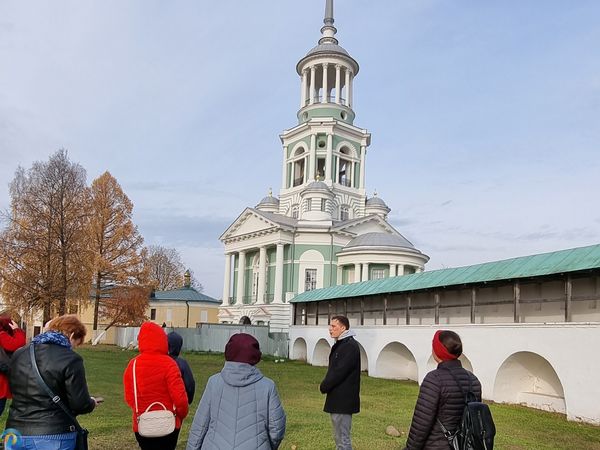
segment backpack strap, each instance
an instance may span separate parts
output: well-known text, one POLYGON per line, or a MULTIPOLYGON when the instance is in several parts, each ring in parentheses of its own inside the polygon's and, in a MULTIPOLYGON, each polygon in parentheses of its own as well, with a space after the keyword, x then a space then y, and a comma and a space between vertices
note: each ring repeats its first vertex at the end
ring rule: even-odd
MULTIPOLYGON (((464 390, 458 379, 451 369, 444 367, 443 366, 442 370, 449 372, 459 389, 465 397, 465 404, 469 403, 469 393, 474 397, 474 392, 473 394, 472 387, 473 379, 470 374, 467 370, 463 368, 467 373, 469 380, 469 386, 467 391, 464 390)), ((445 437, 451 442, 454 437, 459 431, 459 428, 453 433, 448 430, 437 417, 437 421, 440 426, 445 437)))

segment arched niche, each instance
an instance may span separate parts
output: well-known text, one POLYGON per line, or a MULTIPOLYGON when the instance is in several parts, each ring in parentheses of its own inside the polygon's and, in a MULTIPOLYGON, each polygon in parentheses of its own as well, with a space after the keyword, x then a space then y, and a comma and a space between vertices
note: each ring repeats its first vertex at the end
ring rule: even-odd
POLYGON ((414 355, 405 345, 398 342, 393 342, 386 345, 382 350, 377 358, 376 365, 376 376, 383 378, 418 381, 418 370, 416 361, 414 355))
MULTIPOLYGON (((462 367, 471 372, 474 373, 473 367, 471 361, 463 353, 458 359, 461 361, 462 367)), ((434 360, 433 355, 431 355, 428 360, 426 368, 426 373, 427 373, 437 368, 438 363, 434 360)))
POLYGON ((295 340, 295 341, 292 347, 292 359, 307 362, 307 346, 306 342, 303 338, 299 338, 295 340))
POLYGON ((534 352, 516 352, 505 360, 498 371, 494 385, 494 400, 500 402, 520 404, 539 409, 562 413, 566 413, 566 406, 563 386, 556 372, 550 363, 543 357, 534 352))
POLYGON ((330 346, 328 342, 324 339, 320 339, 315 346, 313 353, 312 361, 312 365, 317 366, 328 366, 328 360, 330 352, 330 346))
POLYGON ((244 325, 251 325, 251 319, 247 316, 242 316, 240 319, 239 324, 244 325))

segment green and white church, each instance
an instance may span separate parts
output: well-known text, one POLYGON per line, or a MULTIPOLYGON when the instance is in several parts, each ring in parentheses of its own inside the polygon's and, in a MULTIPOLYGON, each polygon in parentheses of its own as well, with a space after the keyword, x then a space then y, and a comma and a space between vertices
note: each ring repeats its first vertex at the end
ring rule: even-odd
POLYGON ((253 208, 247 207, 219 238, 225 244, 225 266, 223 300, 218 316, 220 323, 269 324, 271 331, 287 332, 292 321, 292 308, 289 301, 298 294, 319 288, 421 272, 429 259, 386 220, 391 208, 376 194, 368 199, 365 186, 366 157, 371 141, 368 131, 355 125, 353 85, 359 70, 358 62, 337 42, 332 0, 327 0, 320 41, 297 64, 296 69, 300 79, 300 108, 297 113, 298 124, 282 133, 282 184, 278 198, 270 193, 253 208))

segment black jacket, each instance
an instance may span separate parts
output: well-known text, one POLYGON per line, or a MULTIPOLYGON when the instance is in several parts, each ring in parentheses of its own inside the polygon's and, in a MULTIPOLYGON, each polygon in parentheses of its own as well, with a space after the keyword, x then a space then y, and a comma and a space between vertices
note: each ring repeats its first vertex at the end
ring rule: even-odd
POLYGON ((195 380, 193 374, 189 365, 185 359, 179 357, 183 343, 183 337, 176 332, 172 332, 167 335, 168 339, 169 355, 174 359, 178 366, 184 383, 189 405, 193 402, 195 391, 195 380))
POLYGON ((348 414, 358 413, 360 410, 360 374, 361 362, 359 346, 352 336, 336 341, 331 350, 329 357, 329 365, 327 373, 320 386, 320 391, 327 394, 324 407, 324 411, 329 413, 348 414))
MULTIPOLYGON (((39 386, 35 372, 32 366, 29 351, 30 344, 16 351, 12 356, 9 374, 9 383, 13 398, 10 409, 6 427, 16 429, 23 435, 34 435, 57 434, 72 431, 72 423, 58 405, 54 404, 47 393, 39 386)), ((35 344, 35 351, 37 364, 43 379, 53 392, 61 398, 74 415, 89 413, 94 409, 95 403, 89 394, 86 381, 83 360, 79 355, 70 349, 56 344, 35 344)))
POLYGON ((454 431, 459 425, 465 405, 465 397, 452 374, 456 377, 462 388, 466 392, 471 381, 471 388, 479 402, 481 399, 481 385, 478 379, 470 372, 463 368, 459 359, 440 363, 437 369, 430 372, 426 375, 421 385, 407 441, 407 450, 418 450, 422 449, 433 450, 441 449, 448 450, 449 445, 437 421, 438 418, 449 431, 454 431))

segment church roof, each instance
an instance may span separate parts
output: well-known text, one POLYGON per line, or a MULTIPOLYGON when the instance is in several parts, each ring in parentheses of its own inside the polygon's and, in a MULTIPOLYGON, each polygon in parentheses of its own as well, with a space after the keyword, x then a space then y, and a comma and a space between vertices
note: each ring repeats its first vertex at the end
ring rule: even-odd
POLYGON ((269 220, 278 224, 283 225, 287 227, 296 227, 298 223, 298 220, 291 217, 286 216, 270 212, 261 211, 253 208, 247 208, 257 214, 262 216, 269 220))
POLYGON ((384 200, 377 196, 375 196, 370 198, 369 198, 366 203, 366 206, 382 206, 387 208, 388 207, 384 200))
POLYGON ((411 292, 428 289, 490 282, 495 281, 519 279, 600 269, 600 244, 576 248, 497 261, 462 267, 444 269, 394 277, 336 286, 308 291, 296 296, 291 303, 307 302, 374 295, 388 293, 411 292))
POLYGON ((336 44, 328 43, 323 43, 325 44, 320 44, 316 46, 309 51, 306 56, 310 56, 324 53, 327 54, 337 53, 342 54, 345 56, 350 57, 349 53, 342 47, 336 44))
POLYGON ((401 235, 383 232, 370 232, 356 237, 349 242, 344 248, 344 250, 351 249, 357 249, 363 247, 389 247, 409 249, 413 251, 416 250, 412 243, 411 243, 401 235))
POLYGON ((329 193, 331 192, 331 190, 327 184, 321 181, 314 181, 307 185, 307 187, 303 190, 303 194, 304 192, 315 191, 321 191, 329 193))
POLYGON ((259 205, 279 205, 279 199, 270 195, 265 197, 259 202, 259 205))
POLYGON ((181 301, 200 302, 204 302, 220 304, 221 301, 199 292, 193 287, 181 287, 183 288, 161 291, 155 291, 151 296, 150 301, 181 301))

